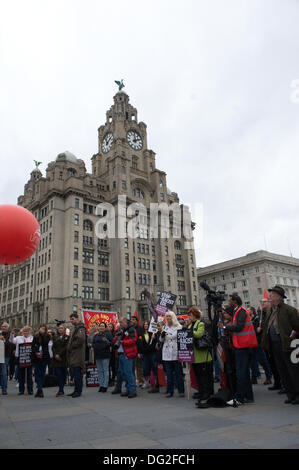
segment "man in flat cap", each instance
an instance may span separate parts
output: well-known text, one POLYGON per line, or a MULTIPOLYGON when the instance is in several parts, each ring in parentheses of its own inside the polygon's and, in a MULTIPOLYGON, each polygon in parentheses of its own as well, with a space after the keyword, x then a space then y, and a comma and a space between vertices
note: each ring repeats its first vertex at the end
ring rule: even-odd
POLYGON ((285 401, 286 404, 299 404, 299 363, 292 362, 291 358, 291 354, 293 350, 291 346, 294 331, 299 333, 299 312, 293 307, 284 303, 286 297, 284 289, 277 285, 269 290, 272 309, 270 315, 266 317, 262 342, 263 348, 267 350, 271 349, 278 371, 286 390, 287 398, 285 401))

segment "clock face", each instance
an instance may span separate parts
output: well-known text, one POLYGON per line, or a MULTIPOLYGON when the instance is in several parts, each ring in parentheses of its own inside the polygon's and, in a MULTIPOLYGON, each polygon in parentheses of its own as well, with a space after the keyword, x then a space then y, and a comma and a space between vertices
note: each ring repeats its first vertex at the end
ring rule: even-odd
POLYGON ((132 130, 127 133, 127 140, 130 146, 135 150, 141 150, 143 146, 143 142, 141 136, 135 131, 132 130))
POLYGON ((108 133, 107 133, 103 139, 101 148, 103 153, 106 153, 111 149, 113 141, 114 141, 114 137, 112 133, 110 132, 108 133))

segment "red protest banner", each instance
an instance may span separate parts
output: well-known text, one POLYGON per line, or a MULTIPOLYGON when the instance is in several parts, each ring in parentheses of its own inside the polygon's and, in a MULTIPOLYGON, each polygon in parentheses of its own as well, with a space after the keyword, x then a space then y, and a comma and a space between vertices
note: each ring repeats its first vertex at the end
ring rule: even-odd
POLYGON ((113 323, 116 328, 118 321, 118 314, 115 312, 106 312, 87 310, 83 310, 82 308, 82 313, 85 326, 88 334, 90 333, 90 329, 95 325, 99 325, 101 322, 105 322, 107 326, 108 323, 113 323))

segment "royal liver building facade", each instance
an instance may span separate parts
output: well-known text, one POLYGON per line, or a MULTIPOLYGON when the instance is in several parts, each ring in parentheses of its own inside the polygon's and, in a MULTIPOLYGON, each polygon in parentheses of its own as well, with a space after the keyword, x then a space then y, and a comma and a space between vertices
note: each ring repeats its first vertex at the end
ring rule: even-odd
POLYGON ((44 177, 37 166, 25 186, 24 194, 18 198, 18 203, 31 211, 39 221, 41 228, 41 240, 39 248, 31 259, 17 266, 2 267, 0 282, 1 320, 7 320, 13 327, 26 323, 35 327, 43 322, 53 326, 55 318, 68 320, 70 313, 85 308, 93 310, 120 311, 122 315, 130 317, 136 309, 142 319, 150 318, 145 296, 146 290, 158 298, 160 291, 170 291, 177 294, 176 313, 185 312, 190 305, 198 304, 198 286, 195 257, 192 240, 192 232, 194 228, 188 208, 180 203, 178 195, 167 188, 166 173, 157 168, 155 154, 147 145, 147 126, 138 120, 137 110, 129 103, 129 96, 120 90, 114 97, 114 103, 106 114, 106 122, 98 130, 98 153, 92 157, 92 173, 87 173, 84 161, 67 151, 58 155, 56 159, 48 164, 44 177))

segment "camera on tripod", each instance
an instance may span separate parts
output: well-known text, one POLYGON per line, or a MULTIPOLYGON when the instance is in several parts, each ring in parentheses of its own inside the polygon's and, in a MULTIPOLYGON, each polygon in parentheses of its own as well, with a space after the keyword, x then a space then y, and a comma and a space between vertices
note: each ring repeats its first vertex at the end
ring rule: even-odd
POLYGON ((211 289, 207 283, 203 282, 201 282, 200 285, 206 292, 207 290, 207 295, 206 300, 211 303, 217 306, 219 306, 221 307, 223 302, 226 300, 225 295, 225 291, 215 291, 211 289))

